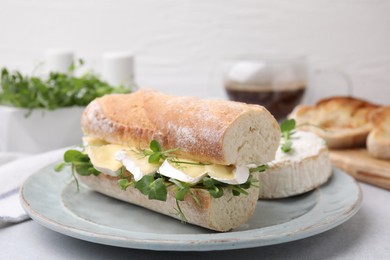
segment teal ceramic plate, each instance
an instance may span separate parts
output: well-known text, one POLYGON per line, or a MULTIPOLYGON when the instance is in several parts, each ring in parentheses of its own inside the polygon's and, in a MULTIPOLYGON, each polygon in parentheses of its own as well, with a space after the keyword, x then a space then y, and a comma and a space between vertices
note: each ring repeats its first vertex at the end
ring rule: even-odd
POLYGON ((298 196, 286 199, 263 201, 258 201, 255 213, 248 223, 230 232, 224 233, 219 233, 188 224, 183 224, 179 221, 145 209, 104 196, 83 187, 78 192, 69 173, 58 173, 53 171, 53 164, 28 178, 21 189, 21 201, 24 208, 35 221, 53 230, 69 236, 97 243, 122 247, 155 250, 199 251, 236 249, 241 248, 257 247, 287 242, 315 235, 335 227, 346 221, 356 213, 360 207, 362 199, 360 187, 350 176, 335 168, 332 177, 329 182, 314 191, 298 196))

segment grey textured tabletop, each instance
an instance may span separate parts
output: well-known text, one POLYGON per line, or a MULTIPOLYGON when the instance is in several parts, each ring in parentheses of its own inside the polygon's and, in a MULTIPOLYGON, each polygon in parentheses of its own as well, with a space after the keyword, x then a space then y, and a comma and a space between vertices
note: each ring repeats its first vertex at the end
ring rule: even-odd
POLYGON ((225 251, 201 252, 189 252, 149 251, 114 247, 91 243, 63 235, 43 227, 31 220, 15 225, 0 225, 0 259, 97 259, 203 259, 235 259, 239 258, 252 259, 390 259, 390 208, 389 204, 390 198, 390 192, 385 190, 361 183, 364 198, 360 211, 348 221, 335 228, 315 236, 287 243, 263 247, 225 251))

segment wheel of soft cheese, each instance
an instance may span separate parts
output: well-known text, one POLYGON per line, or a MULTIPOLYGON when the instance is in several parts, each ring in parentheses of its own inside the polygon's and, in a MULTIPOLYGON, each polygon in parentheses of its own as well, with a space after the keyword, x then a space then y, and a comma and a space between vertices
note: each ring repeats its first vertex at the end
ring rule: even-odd
POLYGON ((327 182, 332 173, 332 167, 329 155, 329 152, 324 140, 312 132, 297 131, 292 135, 291 139, 293 143, 291 151, 287 153, 283 152, 280 148, 277 151, 275 159, 268 164, 269 168, 265 172, 259 173, 260 186, 259 199, 284 198, 304 193, 312 190, 327 182))

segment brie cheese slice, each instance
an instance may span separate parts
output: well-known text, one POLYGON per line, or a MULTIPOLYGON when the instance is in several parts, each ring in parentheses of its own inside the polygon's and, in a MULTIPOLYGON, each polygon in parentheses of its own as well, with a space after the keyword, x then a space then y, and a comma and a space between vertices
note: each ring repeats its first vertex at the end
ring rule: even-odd
POLYGON ((96 146, 87 146, 87 152, 89 157, 95 169, 105 174, 112 176, 118 176, 121 168, 123 164, 115 159, 115 153, 124 147, 120 145, 111 144, 96 146))
POLYGON ((244 166, 238 166, 234 167, 234 166, 212 165, 207 165, 208 173, 209 176, 214 179, 224 183, 236 185, 245 183, 248 180, 250 172, 249 173, 249 168, 244 166))
POLYGON ((148 162, 148 157, 145 156, 137 152, 133 151, 129 149, 120 149, 115 155, 115 159, 121 163, 133 176, 135 181, 136 181, 140 180, 143 176, 148 175, 155 174, 159 167, 159 164, 152 164, 148 162))
MULTIPOLYGON (((187 183, 194 184, 198 183, 201 179, 207 175, 207 170, 205 166, 203 165, 195 165, 183 163, 178 163, 172 162, 168 160, 165 160, 159 169, 160 174, 164 176, 168 177, 187 183)), ((189 162, 192 163, 194 162, 189 162)))

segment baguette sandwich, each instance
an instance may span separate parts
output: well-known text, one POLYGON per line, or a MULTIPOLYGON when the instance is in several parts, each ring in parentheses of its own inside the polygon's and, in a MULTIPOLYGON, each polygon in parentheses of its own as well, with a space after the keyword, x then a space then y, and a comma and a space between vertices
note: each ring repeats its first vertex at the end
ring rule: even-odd
POLYGON ((261 106, 221 100, 204 100, 192 97, 181 97, 171 96, 148 90, 140 90, 131 94, 113 94, 96 99, 87 106, 82 116, 81 123, 84 136, 83 140, 85 149, 82 153, 72 150, 65 153, 64 159, 66 163, 71 163, 78 181, 91 189, 117 199, 132 203, 181 220, 216 231, 228 231, 246 223, 254 212, 259 191, 255 173, 264 169, 263 164, 273 160, 279 144, 280 134, 279 127, 273 116, 261 106))

